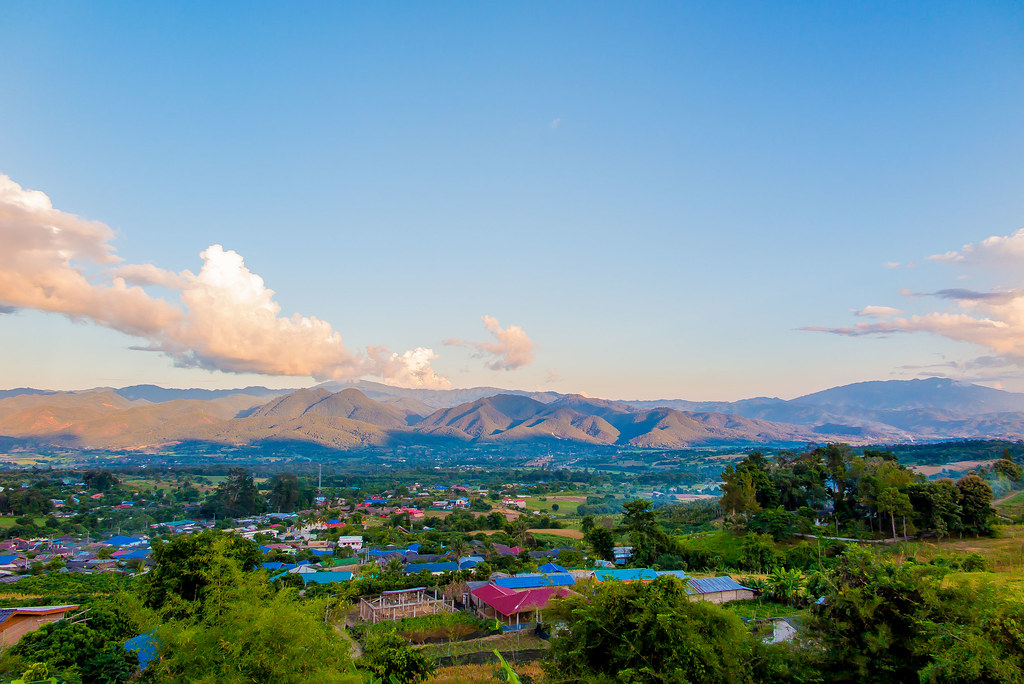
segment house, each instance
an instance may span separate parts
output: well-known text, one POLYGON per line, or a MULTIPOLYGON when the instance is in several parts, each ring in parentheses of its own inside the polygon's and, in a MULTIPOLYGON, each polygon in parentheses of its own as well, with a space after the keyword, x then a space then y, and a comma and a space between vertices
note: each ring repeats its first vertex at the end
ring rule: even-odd
POLYGON ((0 556, 0 570, 15 571, 19 569, 19 566, 15 564, 19 557, 16 555, 6 555, 4 556, 0 556))
POLYGON ((525 591, 517 591, 492 583, 470 591, 471 602, 480 618, 498 620, 502 625, 503 631, 516 631, 529 627, 540 620, 540 611, 546 608, 554 597, 561 598, 577 594, 562 586, 554 586, 529 589, 525 591))
POLYGON ((626 547, 613 547, 614 561, 616 565, 624 565, 632 556, 632 549, 631 545, 626 547))
POLYGON ((361 536, 340 536, 337 541, 337 545, 339 548, 344 547, 350 548, 357 552, 362 551, 363 539, 361 536))
POLYGON ((18 642, 22 636, 38 629, 46 623, 53 622, 64 619, 67 614, 78 609, 79 605, 63 605, 57 606, 23 607, 0 609, 0 647, 6 648, 18 642))
POLYGON ((502 499, 502 504, 510 508, 517 508, 526 509, 526 504, 525 499, 519 498, 511 498, 507 497, 502 499))
POLYGON ((714 603, 723 603, 736 600, 754 599, 754 590, 741 585, 729 576, 709 578, 691 578, 687 580, 687 594, 691 595, 695 600, 708 601, 714 603))

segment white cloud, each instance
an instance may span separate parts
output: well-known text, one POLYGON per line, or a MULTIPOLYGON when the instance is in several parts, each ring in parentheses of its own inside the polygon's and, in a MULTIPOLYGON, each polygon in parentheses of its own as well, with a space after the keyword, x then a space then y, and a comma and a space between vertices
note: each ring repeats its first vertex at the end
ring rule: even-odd
POLYGON ((472 347, 482 354, 497 357, 486 365, 493 370, 514 370, 532 362, 535 355, 535 345, 521 327, 512 325, 502 329, 497 319, 484 314, 482 321, 494 340, 489 342, 474 342, 457 339, 448 339, 444 341, 445 345, 472 347))
POLYGON ((429 367, 436 355, 431 349, 418 348, 399 354, 378 346, 355 354, 346 348, 339 333, 327 322, 311 316, 281 316, 281 308, 261 277, 247 269, 240 254, 214 244, 200 254, 204 264, 197 275, 187 271, 175 273, 150 264, 121 264, 112 247, 113 231, 105 225, 56 210, 43 192, 26 190, 6 176, 0 174, 0 310, 27 308, 59 313, 100 324, 148 341, 145 349, 167 353, 177 364, 224 371, 313 377, 319 379, 354 379, 367 375, 380 375, 386 382, 426 387, 446 387, 450 384, 429 367), (177 293, 177 301, 154 297, 142 286, 161 285, 177 293))
POLYGON ((1001 263, 1015 265, 1024 262, 1024 229, 1020 229, 1010 235, 1004 236, 991 236, 977 243, 966 244, 958 251, 951 251, 941 254, 932 255, 927 258, 934 261, 958 263, 970 265, 985 264, 992 265, 1001 263))
POLYGON ((886 318, 904 313, 903 311, 894 307, 870 305, 858 310, 851 310, 855 316, 861 317, 886 318))

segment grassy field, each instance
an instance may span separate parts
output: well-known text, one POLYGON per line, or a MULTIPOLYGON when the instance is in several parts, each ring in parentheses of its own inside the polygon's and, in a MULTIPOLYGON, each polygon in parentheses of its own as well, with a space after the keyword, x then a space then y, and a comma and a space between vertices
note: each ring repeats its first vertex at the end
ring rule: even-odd
POLYGON ((586 502, 586 496, 573 496, 551 495, 544 497, 532 497, 525 499, 526 507, 527 511, 541 511, 554 514, 560 516, 573 516, 577 515, 577 510, 580 505, 586 502), (558 505, 558 511, 553 510, 553 505, 558 505))
POLYGON ((1024 570, 1024 526, 996 526, 995 536, 978 538, 968 537, 962 539, 954 538, 940 542, 930 541, 911 542, 893 545, 892 553, 914 558, 919 561, 928 562, 941 555, 960 556, 970 553, 977 553, 984 558, 989 569, 996 573, 1004 573, 1020 575, 1024 570))
POLYGON ((724 607, 734 612, 742 618, 755 619, 762 619, 784 617, 801 617, 809 614, 809 609, 797 609, 790 606, 772 601, 755 598, 750 600, 734 601, 722 605, 724 607))
POLYGON ((1016 492, 996 502, 994 506, 999 513, 1008 516, 1024 514, 1024 492, 1016 492))
POLYGON ((503 653, 522 650, 545 649, 549 646, 548 642, 536 636, 529 629, 521 632, 513 632, 472 640, 431 645, 423 647, 423 652, 433 658, 482 652, 489 652, 496 649, 503 653))
MULTIPOLYGON (((0 529, 9 529, 17 524, 16 520, 18 516, 0 516, 0 529)), ((47 516, 36 516, 34 519, 34 525, 42 527, 47 519, 47 516)))
MULTIPOLYGON (((429 684, 471 684, 497 682, 504 681, 503 676, 500 672, 496 657, 494 665, 484 664, 465 665, 441 668, 436 672, 433 678, 429 680, 429 684)), ((513 665, 517 674, 524 678, 528 678, 533 681, 540 681, 543 674, 540 664, 536 662, 513 665)))

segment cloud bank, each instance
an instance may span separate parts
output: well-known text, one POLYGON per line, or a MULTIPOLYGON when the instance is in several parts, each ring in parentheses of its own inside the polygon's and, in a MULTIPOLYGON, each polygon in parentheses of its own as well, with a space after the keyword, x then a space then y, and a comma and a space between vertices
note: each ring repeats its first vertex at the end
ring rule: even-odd
MULTIPOLYGON (((908 299, 935 298, 952 304, 953 310, 936 311, 906 316, 900 309, 884 306, 868 306, 853 313, 858 316, 873 318, 874 321, 839 327, 809 326, 801 329, 825 332, 850 337, 924 332, 977 345, 990 351, 995 356, 984 356, 972 362, 949 362, 945 367, 964 371, 991 370, 1009 366, 1024 367, 1024 287, 1010 289, 978 290, 952 288, 922 293, 903 292, 908 299)), ((992 236, 980 242, 963 246, 960 250, 929 257, 932 261, 953 264, 983 272, 994 266, 1024 267, 1024 228, 1008 236, 992 236)))
POLYGON ((494 340, 485 342, 475 342, 458 339, 446 339, 443 343, 450 346, 461 346, 475 349, 482 355, 488 355, 495 358, 486 364, 488 368, 496 371, 500 370, 511 371, 531 363, 535 355, 535 345, 522 328, 515 325, 510 325, 502 329, 497 319, 484 314, 482 321, 494 340))
POLYGON ((0 173, 0 312, 23 308, 64 314, 74 319, 88 320, 147 341, 138 348, 165 353, 178 365, 230 372, 275 375, 311 376, 319 380, 350 380, 368 375, 379 376, 387 383, 418 387, 448 388, 451 382, 437 374, 429 365, 438 356, 430 349, 422 347, 400 353, 376 346, 357 353, 345 348, 340 334, 327 322, 312 316, 281 316, 281 308, 261 277, 247 269, 242 256, 215 243, 199 254, 203 262, 199 273, 168 271, 151 264, 124 264, 111 245, 115 233, 108 226, 57 210, 44 193, 25 189, 0 173), (175 298, 155 297, 144 289, 147 285, 168 288, 175 298))

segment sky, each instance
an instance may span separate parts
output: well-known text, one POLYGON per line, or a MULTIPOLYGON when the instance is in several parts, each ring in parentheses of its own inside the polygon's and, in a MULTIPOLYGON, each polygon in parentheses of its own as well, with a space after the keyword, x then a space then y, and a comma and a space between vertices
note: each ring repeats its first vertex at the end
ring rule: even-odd
POLYGON ((0 6, 0 388, 76 389, 149 383, 172 387, 296 387, 361 377, 405 386, 539 389, 625 399, 730 400, 755 396, 792 397, 849 382, 941 376, 1024 392, 1024 206, 1024 5, 1015 2, 365 3, 11 3, 0 6))

